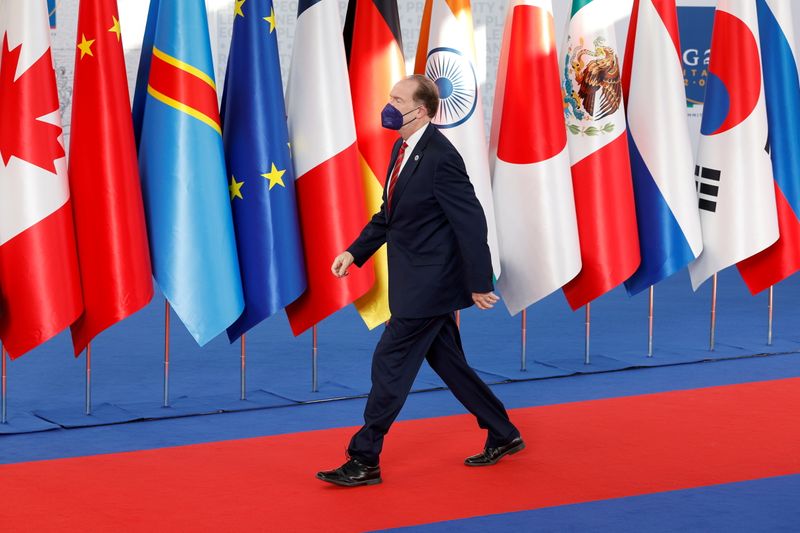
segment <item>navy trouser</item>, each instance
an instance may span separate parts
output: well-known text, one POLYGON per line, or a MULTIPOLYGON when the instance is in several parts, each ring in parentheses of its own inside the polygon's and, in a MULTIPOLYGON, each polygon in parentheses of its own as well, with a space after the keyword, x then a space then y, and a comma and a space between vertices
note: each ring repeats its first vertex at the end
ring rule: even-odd
POLYGON ((424 358, 459 400, 476 418, 480 427, 489 431, 485 446, 492 447, 502 445, 519 436, 519 432, 511 422, 502 403, 468 364, 465 358, 457 325, 453 312, 440 316, 422 319, 391 318, 374 352, 372 364, 372 386, 364 413, 365 425, 352 437, 348 450, 349 455, 368 465, 378 465, 384 437, 403 406, 424 358))

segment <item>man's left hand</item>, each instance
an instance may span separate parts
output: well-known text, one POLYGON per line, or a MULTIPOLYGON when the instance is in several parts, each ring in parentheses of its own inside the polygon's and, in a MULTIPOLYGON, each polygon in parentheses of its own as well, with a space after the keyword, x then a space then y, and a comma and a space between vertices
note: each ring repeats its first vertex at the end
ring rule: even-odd
POLYGON ((499 301, 499 297, 491 291, 487 293, 472 293, 472 298, 475 304, 479 309, 483 310, 487 310, 493 308, 494 304, 499 301))

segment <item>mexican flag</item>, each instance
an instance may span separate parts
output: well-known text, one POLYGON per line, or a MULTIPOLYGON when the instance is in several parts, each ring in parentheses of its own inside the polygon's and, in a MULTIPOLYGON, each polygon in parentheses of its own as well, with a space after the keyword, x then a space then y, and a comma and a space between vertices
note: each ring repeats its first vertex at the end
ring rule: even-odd
POLYGON ((566 44, 562 49, 562 87, 581 253, 582 271, 563 288, 567 299, 573 309, 579 308, 623 282, 636 270, 640 262, 639 244, 622 93, 620 58, 615 37, 614 23, 618 18, 621 3, 614 0, 573 0, 566 44))

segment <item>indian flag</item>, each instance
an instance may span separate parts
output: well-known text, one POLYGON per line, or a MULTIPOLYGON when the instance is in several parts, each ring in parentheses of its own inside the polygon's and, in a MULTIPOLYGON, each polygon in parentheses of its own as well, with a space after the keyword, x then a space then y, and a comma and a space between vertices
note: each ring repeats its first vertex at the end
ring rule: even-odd
POLYGON ((484 211, 488 228, 488 243, 490 248, 494 273, 497 278, 500 274, 500 263, 489 167, 488 152, 480 87, 477 79, 473 24, 469 0, 426 0, 417 51, 415 73, 424 74, 436 83, 440 94, 440 107, 432 122, 452 143, 462 156, 469 177, 484 211))

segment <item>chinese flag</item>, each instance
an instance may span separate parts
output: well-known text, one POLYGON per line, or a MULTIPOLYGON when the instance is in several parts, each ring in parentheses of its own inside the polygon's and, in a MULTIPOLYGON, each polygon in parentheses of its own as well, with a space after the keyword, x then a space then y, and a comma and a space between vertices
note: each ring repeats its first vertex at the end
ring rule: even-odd
POLYGON ((116 0, 82 0, 80 4, 77 39, 70 147, 69 172, 85 311, 72 327, 73 344, 77 356, 99 332, 146 306, 153 296, 150 262, 126 74, 116 0))

